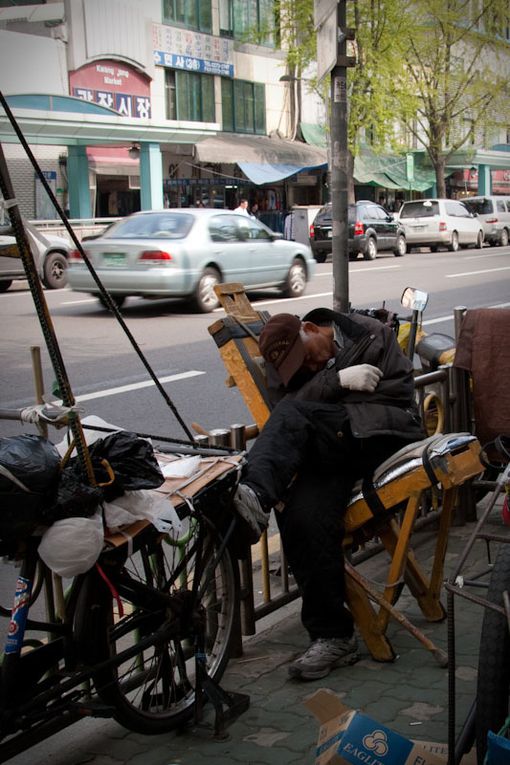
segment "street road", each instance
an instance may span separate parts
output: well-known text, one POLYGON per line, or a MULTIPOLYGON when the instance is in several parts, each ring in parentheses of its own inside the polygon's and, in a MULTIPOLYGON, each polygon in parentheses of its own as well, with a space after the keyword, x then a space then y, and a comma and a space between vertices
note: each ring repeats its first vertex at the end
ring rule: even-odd
MULTIPOLYGON (((154 385, 115 319, 99 306, 97 300, 65 289, 45 294, 74 394, 86 414, 94 414, 120 426, 140 432, 183 438, 184 433, 154 385)), ((215 345, 206 330, 223 312, 205 315, 192 314, 181 301, 146 301, 133 297, 124 305, 123 317, 186 424, 196 421, 208 429, 252 420, 237 390, 225 387, 226 373, 215 345)), ((388 308, 399 311, 401 294, 406 286, 420 287, 431 294, 425 314, 425 327, 430 331, 453 333, 452 307, 510 306, 510 251, 509 247, 434 254, 425 251, 400 258, 385 254, 370 262, 360 261, 349 263, 351 304, 358 308, 377 307, 385 301, 388 308)), ((19 408, 35 402, 30 346, 41 346, 46 390, 50 392, 54 378, 29 290, 23 281, 0 296, 0 318, 3 334, 0 350, 0 408, 19 408)), ((319 265, 305 296, 297 300, 282 300, 275 291, 250 295, 257 308, 274 313, 284 311, 301 314, 317 306, 332 306, 333 281, 331 263, 319 265)), ((64 756, 74 735, 74 728, 39 746, 39 761, 47 754, 50 761, 56 751, 64 756)), ((10 605, 17 570, 10 564, 0 569, 0 603, 10 605)), ((9 421, 0 421, 0 436, 34 431, 32 427, 9 421)), ((32 765, 34 753, 29 751, 14 758, 13 765, 32 765)), ((94 720, 94 731, 107 722, 94 720)), ((63 435, 53 430, 53 439, 58 442, 63 435)), ((0 640, 5 632, 5 620, 1 621, 0 640)))
MULTIPOLYGON (((122 427, 151 434, 185 438, 185 434, 151 380, 117 321, 90 296, 66 290, 44 291, 74 394, 86 414, 94 414, 122 427)), ((226 373, 215 345, 206 329, 223 311, 205 315, 192 313, 183 302, 174 300, 147 301, 140 298, 129 298, 123 308, 123 316, 130 330, 186 424, 195 421, 209 429, 252 420, 237 390, 225 387, 226 373)), ((396 258, 391 254, 383 254, 373 261, 356 261, 349 264, 350 299, 353 306, 363 308, 380 306, 384 300, 388 308, 399 311, 401 293, 406 286, 420 287, 431 294, 425 314, 425 327, 430 331, 453 333, 452 308, 461 304, 470 308, 510 304, 510 248, 486 247, 481 250, 465 250, 457 253, 424 251, 396 258)), ((34 402, 34 392, 30 347, 40 345, 43 359, 45 387, 50 393, 54 377, 30 293, 25 282, 20 282, 0 297, 0 318, 3 329, 0 356, 1 408, 18 408, 34 402)), ((333 280, 331 263, 317 265, 316 274, 303 297, 293 300, 281 299, 276 290, 250 295, 256 307, 273 313, 283 311, 301 314, 319 305, 332 306, 333 280)), ((19 434, 22 426, 16 422, 0 422, 0 436, 19 434)), ((24 426, 24 432, 31 432, 31 426, 24 426)))

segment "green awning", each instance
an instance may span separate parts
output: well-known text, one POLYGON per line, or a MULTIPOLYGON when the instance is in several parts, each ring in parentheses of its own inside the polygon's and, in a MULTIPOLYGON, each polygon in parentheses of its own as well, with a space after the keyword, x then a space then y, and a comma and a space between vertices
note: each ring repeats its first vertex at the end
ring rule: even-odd
POLYGON ((414 179, 409 183, 406 172, 406 156, 390 155, 378 155, 365 149, 355 158, 354 171, 354 177, 359 183, 382 186, 392 189, 412 190, 422 192, 431 187, 435 182, 435 172, 431 169, 425 169, 415 164, 414 173, 414 179))
POLYGON ((300 128, 304 141, 308 144, 322 148, 327 148, 328 144, 328 137, 325 129, 322 125, 300 122, 300 128))
MULTIPOLYGON (((436 180, 434 169, 420 167, 417 163, 415 154, 414 178, 410 183, 407 179, 405 155, 397 155, 377 154, 366 146, 361 149, 360 154, 354 158, 354 179, 358 184, 382 187, 397 190, 410 190, 422 192, 433 186, 436 180)), ((328 134, 323 126, 315 124, 300 122, 300 128, 304 141, 312 146, 327 147, 328 143, 328 134)))

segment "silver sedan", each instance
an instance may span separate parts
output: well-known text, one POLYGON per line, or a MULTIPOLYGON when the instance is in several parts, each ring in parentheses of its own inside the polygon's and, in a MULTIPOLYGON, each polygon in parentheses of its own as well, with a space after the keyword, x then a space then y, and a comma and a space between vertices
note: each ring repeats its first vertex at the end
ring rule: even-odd
MULTIPOLYGON (((302 295, 314 271, 315 263, 309 247, 297 242, 287 241, 250 216, 219 209, 192 209, 184 208, 135 213, 113 224, 98 237, 83 242, 84 251, 102 283, 119 307, 128 296, 140 296, 144 298, 183 297, 191 299, 200 312, 209 312, 219 305, 213 286, 222 282, 241 282, 247 291, 278 286, 284 296, 295 297, 302 295)), ((75 250, 70 254, 69 285, 74 290, 95 294, 104 302, 101 292, 79 252, 75 250)))

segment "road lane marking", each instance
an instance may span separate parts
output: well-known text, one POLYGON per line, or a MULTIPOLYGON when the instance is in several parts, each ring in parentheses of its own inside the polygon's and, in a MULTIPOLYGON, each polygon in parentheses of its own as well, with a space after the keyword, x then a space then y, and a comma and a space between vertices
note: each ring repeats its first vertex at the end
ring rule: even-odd
MULTIPOLYGON (((399 265, 388 265, 384 266, 371 267, 369 273, 376 271, 383 271, 388 270, 399 269, 403 266, 399 265)), ((354 273, 367 273, 366 268, 349 268, 349 274, 354 273)), ((314 277, 333 276, 333 270, 325 272, 317 273, 314 274, 314 277)))
POLYGON ((485 252, 478 255, 467 256, 462 259, 465 260, 472 260, 481 258, 485 259, 488 257, 508 257, 509 253, 507 252, 489 252, 485 251, 485 252))
POLYGON ((79 300, 68 301, 64 301, 61 305, 79 305, 89 303, 98 303, 98 299, 96 298, 91 298, 87 299, 79 300))
POLYGON ((503 271, 510 270, 510 265, 505 267, 487 269, 475 271, 454 273, 452 274, 446 274, 444 278, 455 278, 476 275, 488 273, 493 273, 503 271))
MULTIPOLYGON (((80 395, 75 397, 76 402, 81 402, 111 396, 145 388, 155 386, 155 382, 151 380, 140 382, 95 392, 93 393, 80 395)), ((182 380, 206 374, 205 371, 190 370, 190 371, 159 378, 160 384, 182 380)))

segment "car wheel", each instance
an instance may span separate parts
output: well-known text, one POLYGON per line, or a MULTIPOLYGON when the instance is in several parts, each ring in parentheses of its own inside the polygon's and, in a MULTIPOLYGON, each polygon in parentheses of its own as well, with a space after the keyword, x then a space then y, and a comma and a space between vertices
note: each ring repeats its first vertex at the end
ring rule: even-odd
POLYGON ((499 242, 500 246, 508 246, 509 240, 509 234, 508 230, 505 228, 501 231, 500 235, 500 239, 499 242))
MULTIPOLYGON (((127 296, 123 295, 110 295, 112 301, 116 306, 116 307, 120 309, 126 300, 127 296)), ((97 295, 100 304, 105 308, 109 308, 108 303, 102 295, 97 295)))
POLYGON ((288 298, 297 297, 303 294, 306 288, 307 276, 306 268, 302 260, 295 257, 288 272, 286 281, 282 289, 283 296, 288 298))
POLYGON ((0 281, 0 293, 6 292, 12 284, 12 280, 4 280, 0 281))
POLYGON ((320 250, 314 252, 314 257, 317 263, 323 263, 325 262, 327 258, 327 253, 324 251, 320 250))
POLYGON ((436 245, 431 245, 430 247, 430 251, 433 253, 437 253, 438 251, 438 246, 436 245))
POLYGON ((377 245, 375 240, 373 237, 369 237, 367 241, 366 248, 364 255, 364 260, 374 260, 377 255, 377 245))
POLYGON ((399 234, 397 237, 396 246, 394 250, 395 256, 400 257, 404 256, 407 251, 407 246, 404 234, 399 234))
POLYGON ((209 267, 205 268, 197 284, 193 299, 196 306, 200 312, 205 313, 212 311, 219 306, 219 300, 213 288, 220 283, 221 279, 219 272, 215 268, 209 267))
POLYGON ((46 287, 50 289, 56 289, 65 287, 67 283, 67 260, 64 254, 59 252, 53 252, 46 257, 44 261, 43 272, 43 282, 46 287))
POLYGON ((480 230, 477 236, 477 239, 475 244, 475 248, 478 249, 482 249, 483 245, 484 239, 483 231, 480 230))
POLYGON ((453 230, 451 238, 451 241, 448 247, 448 250, 452 252, 457 252, 459 249, 459 237, 457 232, 453 230))

